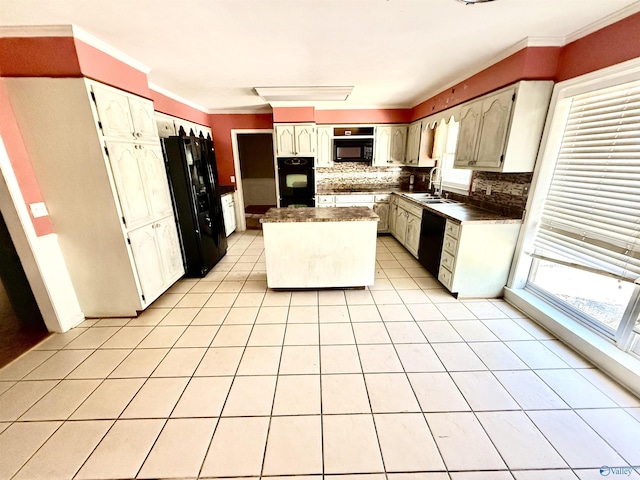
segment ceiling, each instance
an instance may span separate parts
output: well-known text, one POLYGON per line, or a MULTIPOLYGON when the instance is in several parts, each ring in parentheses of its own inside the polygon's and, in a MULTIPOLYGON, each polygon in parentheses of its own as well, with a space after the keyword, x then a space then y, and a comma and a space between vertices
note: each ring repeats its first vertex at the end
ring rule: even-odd
POLYGON ((346 102, 305 102, 318 108, 402 108, 411 107, 483 68, 528 37, 537 44, 561 45, 587 27, 623 9, 625 16, 640 10, 640 2, 635 0, 498 0, 485 4, 465 5, 454 0, 65 0, 3 0, 0 4, 0 26, 73 24, 149 67, 149 82, 210 112, 259 111, 270 107, 253 91, 254 87, 320 85, 355 86, 346 102))

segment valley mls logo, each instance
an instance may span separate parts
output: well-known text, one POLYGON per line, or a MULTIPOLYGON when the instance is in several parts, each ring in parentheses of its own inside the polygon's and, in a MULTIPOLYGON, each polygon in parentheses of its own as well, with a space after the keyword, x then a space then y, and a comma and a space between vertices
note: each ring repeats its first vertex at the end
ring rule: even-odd
POLYGON ((600 468, 600 476, 609 476, 610 474, 617 475, 621 475, 630 476, 633 471, 638 469, 638 467, 633 467, 629 466, 623 467, 611 467, 604 465, 600 468))

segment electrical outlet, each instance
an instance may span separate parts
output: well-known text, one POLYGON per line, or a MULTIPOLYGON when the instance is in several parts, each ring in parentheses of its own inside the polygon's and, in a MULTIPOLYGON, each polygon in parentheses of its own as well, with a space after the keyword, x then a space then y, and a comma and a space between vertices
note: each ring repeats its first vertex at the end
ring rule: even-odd
POLYGON ((233 176, 230 176, 230 181, 233 183, 235 183, 236 179, 235 181, 235 176, 231 175, 233 176))
POLYGON ((48 212, 46 206, 43 202, 36 202, 38 203, 33 203, 29 205, 30 209, 31 209, 32 215, 34 218, 38 218, 48 216, 48 212))
POLYGON ((491 194, 492 188, 491 184, 488 184, 486 188, 486 195, 490 195, 491 194))
POLYGON ((527 195, 529 192, 529 185, 524 185, 522 192, 522 195, 527 195))

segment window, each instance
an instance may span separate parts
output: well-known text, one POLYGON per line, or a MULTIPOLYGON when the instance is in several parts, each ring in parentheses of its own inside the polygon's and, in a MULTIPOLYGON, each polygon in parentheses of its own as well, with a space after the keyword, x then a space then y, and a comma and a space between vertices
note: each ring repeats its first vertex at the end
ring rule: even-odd
POLYGON ((640 272, 640 80, 573 95, 558 102, 550 137, 555 158, 549 186, 538 221, 538 228, 530 255, 533 259, 527 284, 528 288, 572 316, 612 339, 626 343, 637 318, 638 289, 636 283, 640 272))
POLYGON ((436 132, 436 141, 434 149, 439 152, 439 166, 441 167, 442 183, 444 188, 450 191, 466 195, 468 194, 472 175, 471 170, 453 168, 454 158, 456 149, 459 127, 459 123, 452 117, 447 124, 443 121, 438 124, 436 132))

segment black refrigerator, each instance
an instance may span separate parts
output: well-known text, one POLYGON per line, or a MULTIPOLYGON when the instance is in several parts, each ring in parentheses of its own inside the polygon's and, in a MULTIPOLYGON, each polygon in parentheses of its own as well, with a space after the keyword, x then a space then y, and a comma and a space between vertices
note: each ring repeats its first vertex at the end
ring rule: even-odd
POLYGON ((165 158, 180 235, 187 277, 204 277, 226 253, 227 245, 220 197, 217 191, 217 172, 213 142, 202 137, 188 136, 171 136, 163 140, 165 158))

